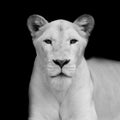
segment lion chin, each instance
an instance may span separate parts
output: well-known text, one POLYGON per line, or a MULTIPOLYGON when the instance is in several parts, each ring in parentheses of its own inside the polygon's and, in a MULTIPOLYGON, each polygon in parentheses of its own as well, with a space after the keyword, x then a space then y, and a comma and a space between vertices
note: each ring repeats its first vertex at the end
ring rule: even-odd
POLYGON ((61 70, 59 67, 53 66, 55 67, 49 67, 48 70, 48 74, 50 79, 50 83, 52 87, 52 89, 53 87, 55 91, 56 90, 60 92, 66 91, 70 86, 72 82, 72 77, 75 73, 75 68, 71 67, 63 67, 61 70))
POLYGON ((63 75, 56 75, 56 76, 53 76, 51 77, 51 82, 50 83, 53 89, 59 92, 63 92, 66 91, 70 86, 72 82, 72 78, 68 76, 63 73, 59 73, 63 75), (64 75, 63 74, 64 74, 64 75))

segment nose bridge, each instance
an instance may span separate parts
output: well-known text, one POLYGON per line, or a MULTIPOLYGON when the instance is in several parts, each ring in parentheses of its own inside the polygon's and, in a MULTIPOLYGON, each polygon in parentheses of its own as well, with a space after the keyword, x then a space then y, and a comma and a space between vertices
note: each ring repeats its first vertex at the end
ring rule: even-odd
POLYGON ((65 57, 65 52, 66 54, 65 49, 65 48, 61 42, 60 42, 55 46, 54 50, 54 54, 55 52, 56 56, 61 57, 59 56, 64 57, 65 57))
POLYGON ((67 46, 65 41, 61 41, 59 45, 59 50, 60 54, 66 55, 65 54, 67 50, 67 46))

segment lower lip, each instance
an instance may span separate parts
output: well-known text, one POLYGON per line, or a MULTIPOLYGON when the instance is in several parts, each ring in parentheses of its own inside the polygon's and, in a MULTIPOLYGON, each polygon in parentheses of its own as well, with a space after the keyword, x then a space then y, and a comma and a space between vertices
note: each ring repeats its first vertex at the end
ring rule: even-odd
POLYGON ((70 79, 70 76, 67 76, 67 75, 63 73, 60 73, 54 76, 50 76, 53 78, 58 77, 64 78, 62 77, 67 77, 68 78, 69 77, 70 79))

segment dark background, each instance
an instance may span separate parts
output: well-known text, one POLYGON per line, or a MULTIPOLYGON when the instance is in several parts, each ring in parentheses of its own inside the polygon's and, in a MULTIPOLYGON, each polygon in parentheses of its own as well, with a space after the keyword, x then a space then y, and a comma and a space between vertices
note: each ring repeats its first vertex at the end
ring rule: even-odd
POLYGON ((32 42, 32 38, 26 24, 27 23, 27 19, 30 15, 34 14, 38 14, 42 16, 48 20, 48 21, 52 21, 58 19, 64 19, 72 22, 81 15, 85 14, 89 14, 93 16, 95 20, 95 25, 90 37, 89 38, 89 42, 85 52, 85 56, 87 60, 88 59, 92 57, 102 58, 112 60, 120 61, 120 37, 119 39, 120 31, 120 17, 120 11, 117 3, 104 2, 102 3, 97 2, 89 3, 86 1, 84 2, 80 1, 78 2, 72 1, 71 4, 69 0, 68 2, 62 1, 58 1, 52 3, 48 3, 48 1, 38 1, 40 2, 32 1, 30 4, 30 0, 28 3, 20 3, 13 4, 10 8, 6 8, 7 12, 7 23, 6 21, 7 29, 7 33, 4 37, 9 38, 5 41, 7 57, 7 62, 9 59, 9 65, 12 65, 8 69, 13 77, 12 82, 10 81, 12 84, 10 89, 12 89, 14 94, 14 98, 12 106, 15 106, 14 113, 14 117, 17 116, 17 119, 27 119, 28 103, 29 103, 28 98, 28 88, 32 71, 33 63, 36 55, 34 47, 32 42))

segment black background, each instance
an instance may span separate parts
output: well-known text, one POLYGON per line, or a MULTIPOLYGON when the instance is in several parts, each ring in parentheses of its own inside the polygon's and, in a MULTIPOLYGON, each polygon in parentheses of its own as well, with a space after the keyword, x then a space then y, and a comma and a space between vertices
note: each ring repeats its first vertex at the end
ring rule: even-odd
POLYGON ((8 68, 9 73, 11 73, 12 77, 11 81, 10 81, 12 84, 10 89, 13 89, 12 93, 15 93, 13 98, 14 98, 12 106, 16 106, 15 110, 14 111, 14 118, 16 115, 18 120, 19 118, 23 119, 27 119, 27 114, 29 100, 28 102, 28 88, 34 60, 36 55, 34 47, 32 43, 32 37, 31 37, 26 24, 27 23, 27 19, 30 15, 34 14, 38 14, 42 16, 48 20, 48 21, 52 21, 58 19, 64 19, 72 22, 81 15, 85 14, 89 14, 93 16, 95 20, 95 25, 93 30, 89 39, 88 45, 86 49, 85 54, 86 59, 88 59, 92 57, 103 58, 113 60, 120 61, 120 39, 119 37, 120 33, 119 27, 120 29, 120 20, 119 16, 120 16, 119 8, 116 3, 105 2, 101 3, 97 2, 89 3, 86 0, 85 2, 81 1, 77 2, 73 1, 72 2, 68 1, 69 2, 61 1, 52 2, 48 3, 48 1, 38 1, 40 2, 32 1, 30 4, 30 0, 28 3, 18 3, 14 4, 8 8, 6 8, 7 10, 7 35, 6 33, 4 37, 8 37, 5 42, 6 48, 5 52, 7 53, 7 62, 9 59, 9 65, 11 65, 12 66, 8 68))

